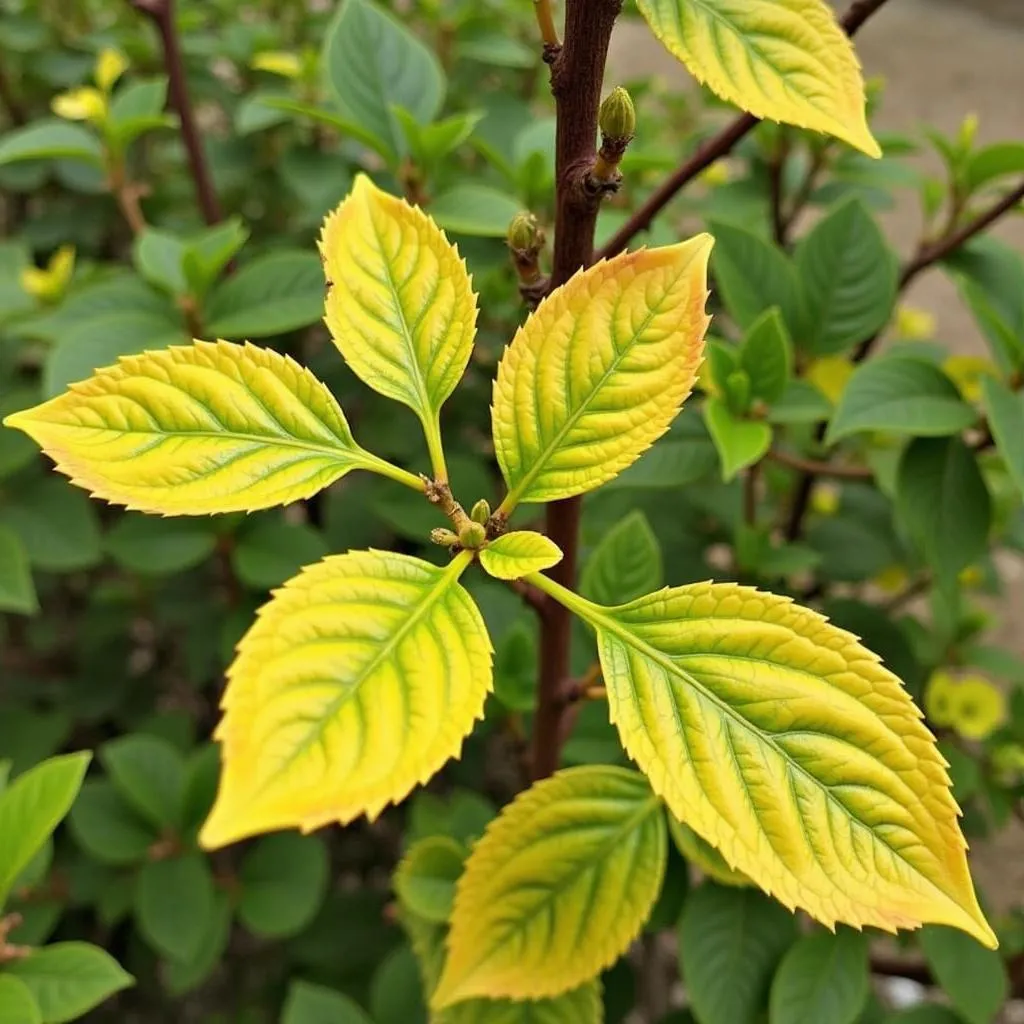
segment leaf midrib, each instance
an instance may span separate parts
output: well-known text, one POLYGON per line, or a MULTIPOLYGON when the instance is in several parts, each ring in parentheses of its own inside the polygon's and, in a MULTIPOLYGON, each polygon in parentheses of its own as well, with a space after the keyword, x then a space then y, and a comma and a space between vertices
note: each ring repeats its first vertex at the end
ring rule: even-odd
POLYGON ((585 612, 596 627, 605 629, 625 644, 632 647, 673 675, 681 678, 720 710, 723 715, 733 721, 742 729, 772 749, 792 770, 811 782, 817 788, 824 792, 826 798, 846 816, 867 830, 871 836, 911 869, 914 874, 925 881, 947 901, 953 898, 944 892, 914 864, 907 860, 903 853, 895 848, 866 823, 854 814, 834 796, 830 789, 782 750, 770 736, 760 731, 733 708, 703 686, 692 676, 673 662, 671 658, 644 642, 625 626, 602 614, 600 607, 592 606, 585 612))

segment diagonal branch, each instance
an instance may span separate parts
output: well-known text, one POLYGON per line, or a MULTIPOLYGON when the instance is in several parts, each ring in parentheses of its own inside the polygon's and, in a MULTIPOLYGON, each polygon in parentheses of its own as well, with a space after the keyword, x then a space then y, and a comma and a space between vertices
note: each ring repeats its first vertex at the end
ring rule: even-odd
MULTIPOLYGON (((735 119, 718 134, 705 142, 659 187, 597 254, 597 258, 607 258, 623 251, 637 234, 648 229, 655 218, 681 190, 714 162, 730 153, 737 143, 760 123, 759 119, 749 114, 743 114, 735 119)), ((840 20, 840 25, 851 38, 863 25, 888 0, 856 0, 840 20)))

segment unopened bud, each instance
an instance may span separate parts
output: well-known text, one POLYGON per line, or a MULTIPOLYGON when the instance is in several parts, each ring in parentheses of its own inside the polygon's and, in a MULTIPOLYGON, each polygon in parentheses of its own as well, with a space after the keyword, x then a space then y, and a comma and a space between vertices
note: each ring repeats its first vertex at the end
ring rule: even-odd
POLYGON ((436 528, 431 531, 430 537, 433 543, 446 547, 452 547, 460 543, 459 536, 452 531, 445 528, 436 528))
POLYGON ((634 105, 629 93, 624 87, 616 87, 601 104, 599 115, 599 125, 601 133, 606 139, 627 140, 634 136, 636 128, 636 115, 634 105))
POLYGON ((459 530, 458 541, 464 548, 475 550, 484 544, 486 540, 486 529, 479 523, 474 521, 470 521, 459 530))
POLYGON ((544 237, 535 216, 528 212, 519 212, 511 221, 508 229, 507 238, 508 245, 512 250, 520 252, 536 252, 543 246, 544 237))
POLYGON ((471 519, 478 524, 486 526, 491 516, 491 511, 489 503, 486 499, 481 499, 473 505, 470 515, 471 519))

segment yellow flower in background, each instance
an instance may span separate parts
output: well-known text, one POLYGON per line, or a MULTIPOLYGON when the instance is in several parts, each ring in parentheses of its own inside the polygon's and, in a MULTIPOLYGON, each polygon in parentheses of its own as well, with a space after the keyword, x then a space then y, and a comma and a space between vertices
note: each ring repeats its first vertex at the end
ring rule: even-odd
POLYGON ((956 679, 948 672, 940 670, 932 674, 927 685, 924 698, 925 709, 931 722, 938 727, 950 727, 963 737, 972 740, 983 740, 993 733, 1005 720, 1007 711, 1005 694, 981 675, 969 675, 956 679))
POLYGON ((977 589, 984 581, 985 576, 981 567, 976 565, 970 565, 960 571, 957 578, 960 585, 966 589, 977 589))
POLYGON ((720 160, 714 162, 698 175, 698 180, 709 187, 716 187, 728 183, 731 176, 730 170, 725 161, 720 160))
POLYGON ((74 271, 76 252, 74 246, 64 246, 56 251, 44 269, 33 267, 25 268, 20 275, 20 283, 24 291, 38 300, 48 303, 53 302, 62 297, 70 281, 74 271))
POLYGON ((128 58, 119 50, 112 48, 105 48, 99 54, 94 69, 94 80, 101 91, 105 94, 109 94, 114 85, 129 66, 128 58))
POLYGON ((806 379, 822 393, 833 405, 837 404, 854 371, 854 366, 848 358, 843 356, 830 356, 815 360, 808 369, 806 379))
POLYGON ((914 307, 902 305, 897 308, 895 323, 895 334, 898 339, 910 341, 928 339, 934 337, 937 325, 936 318, 928 311, 914 307))
POLYGON ((302 63, 300 58, 297 54, 281 51, 264 51, 254 55, 251 60, 250 65, 254 70, 259 70, 285 77, 294 79, 300 76, 302 69, 302 63))
POLYGON ((840 502, 840 492, 838 487, 832 484, 823 484, 819 483, 814 488, 812 492, 811 504, 812 510, 820 515, 828 517, 836 515, 840 502))
POLYGON ((904 590, 910 580, 905 566, 894 564, 883 569, 872 581, 879 589, 888 594, 896 594, 904 590))
POLYGON ((954 355, 947 358, 941 366, 944 371, 956 385, 965 400, 973 403, 982 400, 981 381, 984 376, 989 376, 999 380, 999 370, 991 360, 983 357, 967 355, 954 355))
POLYGON ((55 96, 51 104, 52 111, 60 117, 68 120, 85 121, 100 124, 105 120, 108 108, 106 96, 98 89, 86 86, 73 89, 55 96))

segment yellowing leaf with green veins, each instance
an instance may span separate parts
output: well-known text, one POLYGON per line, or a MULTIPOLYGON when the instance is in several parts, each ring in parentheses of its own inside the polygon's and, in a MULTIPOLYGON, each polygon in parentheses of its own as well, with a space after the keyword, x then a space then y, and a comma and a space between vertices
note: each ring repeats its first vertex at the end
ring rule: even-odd
POLYGON ((563 554, 556 544, 544 535, 531 531, 516 531, 502 536, 491 542, 479 554, 481 565, 490 575, 502 580, 517 580, 530 573, 543 571, 557 564, 562 560, 563 554))
POLYGON ((356 445, 341 409, 324 385, 287 356, 251 345, 199 342, 192 345, 127 357, 44 404, 6 417, 4 424, 27 432, 75 483, 106 500, 135 510, 173 515, 190 515, 260 509, 309 497, 355 468, 370 469, 422 488, 417 479, 377 458, 356 445))
POLYGON ((856 53, 825 0, 638 0, 639 8, 655 34, 672 54, 685 64, 692 74, 719 96, 756 116, 831 134, 875 158, 882 154, 867 125, 864 86, 856 53))
POLYGON ((445 967, 430 1003, 436 1011, 476 996, 534 999, 559 995, 596 976, 623 953, 639 932, 659 893, 667 857, 665 826, 661 805, 641 774, 612 766, 589 766, 564 770, 524 791, 495 819, 473 849, 457 886, 445 967))
POLYGON ((672 838, 681 854, 707 877, 723 885, 738 887, 747 887, 753 885, 752 881, 742 873, 733 869, 716 849, 673 815, 669 814, 669 831, 672 838))
POLYGON ((599 979, 592 979, 579 987, 561 995, 545 999, 516 1001, 510 1000, 473 999, 455 1005, 431 1017, 432 1024, 602 1024, 604 1017, 601 985, 599 979))
POLYGON ((371 819, 437 772, 450 757, 457 756, 492 687, 491 647, 481 614, 458 580, 472 556, 466 551, 442 569, 407 555, 370 551, 331 556, 309 567, 277 591, 239 645, 222 703, 224 716, 215 736, 221 741, 224 768, 217 800, 199 838, 206 848, 216 848, 257 833, 297 826, 307 832, 333 821, 346 823, 363 814, 371 819))
POLYGON ((717 849, 732 868, 742 872, 790 908, 801 908, 830 927, 837 922, 895 930, 933 922, 958 927, 992 947, 997 942, 976 901, 944 760, 901 682, 850 634, 829 624, 825 618, 782 598, 737 585, 704 583, 664 590, 612 609, 594 605, 536 574, 529 580, 585 618, 595 629, 611 715, 626 748, 674 814, 717 849))
POLYGON ((355 373, 373 389, 412 408, 422 420, 431 443, 435 443, 438 412, 463 375, 471 354, 477 317, 476 298, 463 260, 431 218, 419 209, 376 188, 367 176, 359 175, 352 192, 326 220, 319 245, 328 281, 326 322, 336 344, 355 373))
POLYGON ((705 233, 681 244, 623 254, 581 272, 546 298, 520 329, 502 359, 494 387, 492 425, 497 458, 510 492, 500 511, 507 512, 520 502, 546 502, 587 492, 614 478, 665 433, 693 386, 702 356, 706 327, 707 267, 713 239, 705 233))

